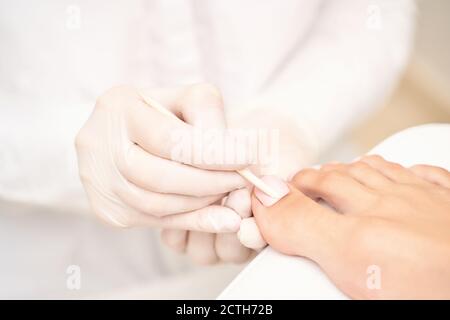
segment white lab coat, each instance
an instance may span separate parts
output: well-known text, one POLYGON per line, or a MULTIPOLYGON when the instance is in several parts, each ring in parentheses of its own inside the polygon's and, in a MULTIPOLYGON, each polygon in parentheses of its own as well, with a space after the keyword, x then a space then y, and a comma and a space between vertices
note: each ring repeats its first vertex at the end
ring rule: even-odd
POLYGON ((5 0, 0 2, 0 197, 7 200, 56 207, 64 206, 65 211, 86 212, 84 193, 78 179, 73 139, 94 106, 96 97, 113 85, 166 86, 205 81, 217 85, 225 96, 226 112, 231 122, 257 109, 287 119, 286 125, 301 141, 298 148, 310 161, 345 130, 376 107, 394 85, 407 61, 412 41, 414 7, 411 0, 343 0, 339 1, 311 0, 207 0, 129 0, 125 1, 51 0, 35 2, 24 0, 5 0))

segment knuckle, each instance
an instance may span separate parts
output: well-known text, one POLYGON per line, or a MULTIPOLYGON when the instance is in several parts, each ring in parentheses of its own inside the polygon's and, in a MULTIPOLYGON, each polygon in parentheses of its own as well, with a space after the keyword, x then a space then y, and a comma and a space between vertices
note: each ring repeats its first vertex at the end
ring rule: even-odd
POLYGON ((79 178, 82 184, 85 185, 89 184, 91 181, 91 177, 89 173, 84 170, 79 169, 79 178))
POLYGON ((75 138, 74 143, 76 149, 82 149, 84 147, 85 143, 85 139, 82 133, 83 128, 82 130, 79 131, 75 138))
POLYGON ((96 99, 96 104, 95 102, 96 107, 101 107, 107 105, 108 103, 108 102, 113 98, 111 97, 116 95, 115 91, 119 89, 116 87, 114 87, 109 89, 103 93, 96 99))
POLYGON ((76 150, 81 150, 86 148, 90 146, 93 140, 89 132, 86 128, 87 127, 83 127, 77 134, 75 138, 74 143, 76 150))
POLYGON ((111 105, 121 101, 123 101, 124 97, 137 94, 136 93, 136 89, 134 87, 126 85, 117 85, 119 86, 114 86, 112 87, 107 90, 97 98, 96 103, 96 108, 104 108, 111 105))
MULTIPOLYGON (((221 100, 222 98, 221 91, 215 86, 211 84, 207 83, 198 83, 200 84, 195 84, 190 86, 187 91, 187 95, 196 98, 202 97, 203 98, 209 98, 217 100, 221 100)), ((222 104, 217 104, 220 105, 222 104)))
POLYGON ((208 83, 204 82, 206 83, 200 83, 192 85, 190 88, 191 91, 200 93, 204 93, 216 96, 221 96, 221 92, 220 92, 219 88, 212 84, 208 83))

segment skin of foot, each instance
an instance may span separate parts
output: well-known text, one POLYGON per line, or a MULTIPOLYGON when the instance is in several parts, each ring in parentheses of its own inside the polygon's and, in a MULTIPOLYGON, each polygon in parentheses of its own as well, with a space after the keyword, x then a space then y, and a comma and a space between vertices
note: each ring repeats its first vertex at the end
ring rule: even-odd
POLYGON ((325 165, 318 169, 306 169, 298 172, 287 185, 288 194, 275 203, 258 190, 254 190, 252 197, 252 209, 259 229, 265 241, 275 249, 285 254, 306 257, 316 262, 341 291, 354 299, 450 299, 450 173, 445 169, 424 165, 417 165, 409 168, 387 161, 379 156, 367 156, 347 165, 336 163, 325 165), (326 202, 326 207, 319 202, 326 202))

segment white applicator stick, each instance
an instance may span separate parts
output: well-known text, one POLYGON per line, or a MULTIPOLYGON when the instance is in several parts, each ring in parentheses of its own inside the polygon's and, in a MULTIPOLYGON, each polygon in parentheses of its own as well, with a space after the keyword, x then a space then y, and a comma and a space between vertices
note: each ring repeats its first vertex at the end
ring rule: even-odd
MULTIPOLYGON (((271 197, 277 199, 281 198, 277 191, 276 191, 259 178, 252 172, 246 168, 247 169, 237 170, 238 173, 253 185, 271 197)), ((156 101, 151 98, 141 94, 140 95, 145 102, 159 112, 173 118, 180 120, 176 116, 156 101)))

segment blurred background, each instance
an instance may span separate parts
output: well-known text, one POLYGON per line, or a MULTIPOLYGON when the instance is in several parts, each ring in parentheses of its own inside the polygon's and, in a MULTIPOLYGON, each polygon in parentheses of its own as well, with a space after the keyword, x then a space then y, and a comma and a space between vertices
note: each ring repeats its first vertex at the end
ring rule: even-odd
POLYGON ((450 1, 444 0, 417 0, 417 24, 415 48, 409 65, 402 79, 397 88, 379 111, 360 125, 346 137, 351 143, 357 154, 365 153, 382 140, 396 132, 411 126, 434 122, 450 122, 450 1))

